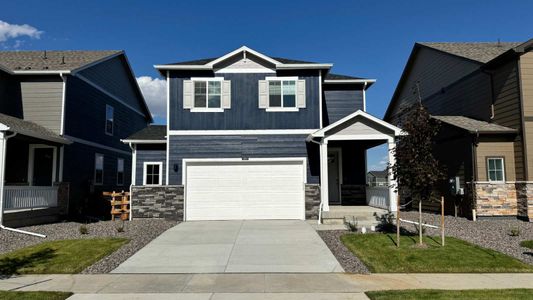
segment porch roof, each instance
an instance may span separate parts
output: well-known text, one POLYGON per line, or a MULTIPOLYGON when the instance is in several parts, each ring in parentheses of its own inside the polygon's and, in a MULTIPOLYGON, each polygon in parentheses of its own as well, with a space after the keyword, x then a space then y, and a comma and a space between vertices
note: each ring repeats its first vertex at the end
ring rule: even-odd
POLYGON ((0 131, 10 131, 18 134, 62 144, 71 144, 72 142, 68 140, 48 129, 42 126, 35 123, 11 116, 0 113, 0 131))
POLYGON ((325 138, 337 135, 339 139, 348 140, 357 140, 374 139, 380 137, 392 137, 402 135, 404 134, 401 129, 389 123, 371 115, 361 110, 358 110, 342 119, 323 128, 309 135, 307 139, 309 141, 315 138, 325 138), (358 126, 355 124, 362 124, 362 126, 358 126))

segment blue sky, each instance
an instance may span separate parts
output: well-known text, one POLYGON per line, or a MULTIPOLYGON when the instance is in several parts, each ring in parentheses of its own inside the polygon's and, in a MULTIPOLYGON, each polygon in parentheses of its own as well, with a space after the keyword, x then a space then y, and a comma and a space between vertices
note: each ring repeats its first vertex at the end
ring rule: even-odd
MULTIPOLYGON (((382 117, 415 41, 524 41, 533 37, 533 27, 531 20, 533 1, 346 1, 281 1, 277 0, 261 1, 71 1, 3 1, 0 13, 0 48, 13 50, 56 49, 124 49, 144 90, 158 122, 165 122, 160 117, 164 101, 160 96, 163 84, 152 65, 206 57, 218 56, 245 45, 268 55, 313 61, 334 63, 333 72, 377 79, 377 83, 367 93, 368 111, 375 116, 382 117)), ((381 168, 387 150, 380 148, 369 152, 369 169, 381 168)))

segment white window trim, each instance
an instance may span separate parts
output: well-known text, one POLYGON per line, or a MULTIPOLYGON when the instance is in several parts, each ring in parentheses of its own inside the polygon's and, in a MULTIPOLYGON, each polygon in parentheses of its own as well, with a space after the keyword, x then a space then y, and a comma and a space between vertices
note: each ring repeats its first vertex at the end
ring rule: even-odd
POLYGON ((53 159, 52 180, 52 185, 56 182, 57 162, 57 147, 43 144, 30 144, 29 147, 29 151, 28 156, 29 154, 28 165, 28 183, 31 187, 33 184, 34 162, 34 150, 38 148, 52 148, 53 150, 53 159))
POLYGON ((143 165, 143 185, 148 186, 158 186, 162 185, 163 180, 162 176, 163 170, 163 162, 144 162, 143 165), (146 181, 146 176, 147 166, 149 165, 159 165, 159 183, 157 184, 147 184, 146 181))
POLYGON ((95 153, 94 160, 94 165, 93 184, 95 185, 102 186, 105 180, 104 179, 105 161, 105 155, 101 153, 95 153), (96 182, 96 170, 97 172, 96 164, 96 160, 97 156, 102 156, 102 182, 96 182))
POLYGON ((268 76, 264 78, 267 82, 267 88, 269 92, 268 99, 267 108, 264 110, 267 112, 298 112, 299 110, 298 104, 297 101, 298 92, 297 81, 300 79, 296 76, 279 77, 275 76, 268 76), (295 107, 283 107, 283 81, 295 81, 295 107), (271 81, 281 81, 281 107, 270 107, 270 87, 269 82, 271 81))
POLYGON ((222 108, 222 81, 224 81, 224 77, 193 77, 189 79, 193 82, 192 108, 191 106, 190 112, 224 112, 224 108, 222 108), (214 82, 220 82, 220 107, 195 107, 195 89, 194 82, 206 82, 206 106, 208 106, 209 88, 209 81, 214 82))
POLYGON ((117 158, 117 168, 116 177, 117 183, 116 181, 117 186, 124 186, 125 180, 125 162, 124 158, 117 158), (120 178, 118 176, 119 172, 119 161, 122 161, 122 169, 123 167, 122 174, 122 183, 119 183, 118 179, 120 178))
POLYGON ((108 104, 106 104, 105 117, 105 125, 104 130, 106 135, 111 136, 115 135, 114 134, 114 107, 108 104), (108 108, 111 108, 112 110, 112 122, 111 132, 108 132, 107 129, 108 116, 107 115, 108 108))
POLYGON ((490 183, 503 183, 506 181, 505 166, 505 161, 504 157, 500 157, 496 156, 493 157, 489 156, 487 157, 486 158, 486 163, 487 181, 490 183), (489 160, 501 160, 502 162, 502 180, 491 180, 490 177, 489 160))

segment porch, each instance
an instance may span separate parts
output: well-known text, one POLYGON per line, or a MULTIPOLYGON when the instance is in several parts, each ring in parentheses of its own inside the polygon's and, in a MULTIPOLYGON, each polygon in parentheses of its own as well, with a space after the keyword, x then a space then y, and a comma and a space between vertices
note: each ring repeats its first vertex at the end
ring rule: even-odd
POLYGON ((369 210, 384 210, 390 212, 396 211, 396 204, 397 194, 395 190, 396 186, 392 173, 388 172, 388 185, 382 186, 372 186, 367 184, 366 153, 368 149, 384 144, 388 145, 388 158, 390 166, 394 164, 393 150, 395 146, 396 137, 402 134, 400 129, 363 111, 358 111, 308 136, 307 141, 319 145, 320 159, 320 213, 328 218, 332 209, 340 213, 347 209, 333 209, 339 206, 343 207, 352 206, 369 207, 369 210))
POLYGON ((0 114, 0 204, 1 208, 0 215, 0 224, 14 227, 54 221, 67 213, 68 197, 68 184, 62 182, 62 160, 63 146, 71 142, 36 124, 6 115, 0 114))

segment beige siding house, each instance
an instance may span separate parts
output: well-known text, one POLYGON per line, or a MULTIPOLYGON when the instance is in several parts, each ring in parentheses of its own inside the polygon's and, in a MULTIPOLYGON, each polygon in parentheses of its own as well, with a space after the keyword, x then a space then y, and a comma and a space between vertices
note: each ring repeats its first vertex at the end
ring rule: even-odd
POLYGON ((514 217, 533 220, 533 39, 523 43, 416 43, 385 115, 385 120, 399 126, 403 110, 415 101, 420 94, 423 104, 441 124, 440 132, 436 139, 435 155, 446 170, 449 180, 438 187, 436 195, 443 195, 448 200, 447 211, 451 213, 457 211, 464 216, 489 217, 497 216, 514 217))

